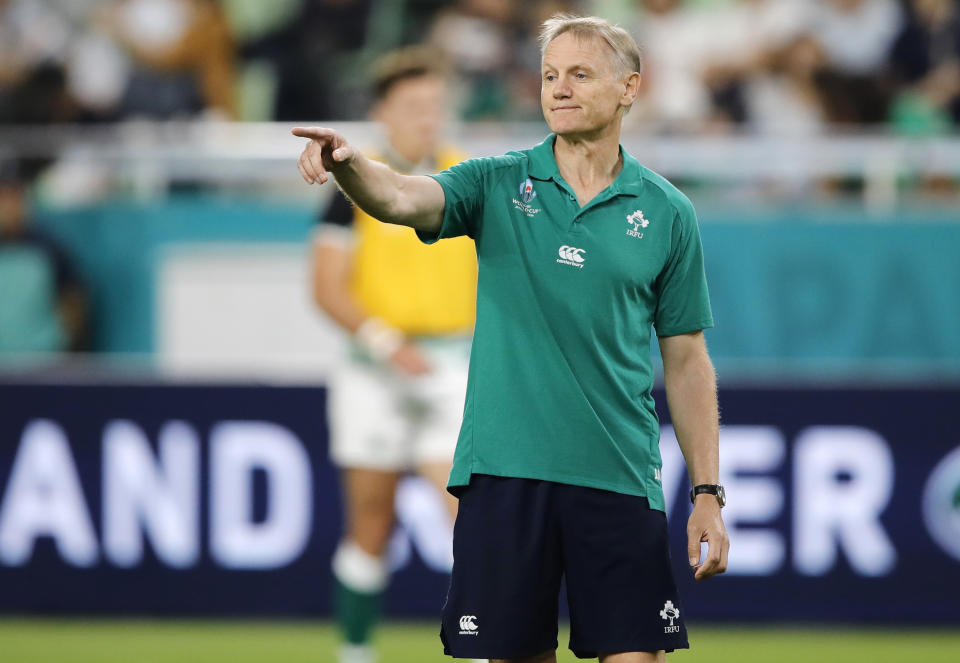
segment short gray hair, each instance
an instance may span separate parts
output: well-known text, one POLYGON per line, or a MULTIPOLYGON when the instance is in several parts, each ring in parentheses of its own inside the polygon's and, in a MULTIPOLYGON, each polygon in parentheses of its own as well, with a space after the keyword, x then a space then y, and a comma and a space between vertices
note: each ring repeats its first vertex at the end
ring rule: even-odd
POLYGON ((597 38, 603 40, 613 51, 616 67, 621 75, 625 76, 635 72, 640 73, 642 65, 640 49, 633 37, 626 30, 603 19, 595 16, 585 17, 567 13, 559 13, 544 21, 538 38, 542 57, 550 43, 562 34, 569 32, 579 39, 586 38, 597 38))

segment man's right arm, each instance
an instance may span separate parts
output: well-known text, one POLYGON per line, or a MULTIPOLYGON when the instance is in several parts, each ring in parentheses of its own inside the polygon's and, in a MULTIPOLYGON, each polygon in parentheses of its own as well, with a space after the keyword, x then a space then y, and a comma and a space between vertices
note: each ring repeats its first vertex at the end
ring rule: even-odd
POLYGON ((431 177, 403 175, 394 171, 385 165, 367 158, 354 148, 339 134, 333 130, 319 127, 293 128, 293 135, 311 139, 300 157, 298 164, 301 174, 308 183, 324 184, 332 173, 343 192, 358 206, 374 218, 428 232, 438 232, 442 226, 445 201, 444 191, 440 184, 431 177))

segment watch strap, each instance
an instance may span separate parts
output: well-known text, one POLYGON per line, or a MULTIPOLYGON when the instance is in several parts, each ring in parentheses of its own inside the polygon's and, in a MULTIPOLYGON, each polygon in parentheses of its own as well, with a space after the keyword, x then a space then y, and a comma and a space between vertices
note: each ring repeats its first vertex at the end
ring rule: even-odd
POLYGON ((691 502, 695 502, 696 496, 702 494, 710 494, 715 496, 723 507, 725 503, 725 496, 723 486, 720 484, 700 484, 693 487, 690 492, 690 496, 691 502))

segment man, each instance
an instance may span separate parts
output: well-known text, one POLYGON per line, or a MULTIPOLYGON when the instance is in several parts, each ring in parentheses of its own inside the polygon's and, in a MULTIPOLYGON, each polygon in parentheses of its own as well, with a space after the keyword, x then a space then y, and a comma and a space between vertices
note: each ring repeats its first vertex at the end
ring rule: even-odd
POLYGON ((557 595, 562 575, 566 580, 571 620, 571 648, 576 655, 613 663, 663 660, 665 651, 688 646, 683 614, 670 569, 658 447, 659 430, 651 396, 653 378, 648 348, 651 325, 656 329, 663 358, 668 405, 694 487, 688 529, 688 558, 698 580, 725 570, 728 544, 720 513, 724 495, 718 481, 718 422, 715 379, 701 330, 712 325, 696 218, 690 202, 664 179, 645 168, 619 146, 621 118, 636 98, 640 77, 640 51, 629 34, 601 19, 557 15, 543 24, 541 105, 553 135, 534 149, 468 161, 434 177, 406 177, 361 156, 340 134, 325 128, 295 129, 294 134, 311 139, 298 162, 304 180, 324 184, 332 173, 348 196, 379 218, 414 227, 425 242, 466 234, 475 239, 479 261, 478 307, 465 414, 448 488, 459 496, 452 582, 443 615, 442 637, 447 654, 511 661, 556 661, 557 595), (700 562, 700 542, 709 544, 705 559, 700 562))
MULTIPOLYGON (((412 229, 380 223, 335 192, 316 234, 314 244, 314 297, 318 305, 353 337, 351 355, 332 377, 329 407, 332 459, 343 471, 346 529, 333 559, 337 615, 345 643, 340 652, 342 663, 359 663, 374 659, 370 641, 388 576, 386 550, 393 527, 395 494, 402 473, 413 470, 434 484, 445 499, 452 523, 458 503, 444 490, 462 417, 471 336, 474 322, 477 267, 474 244, 465 237, 432 247, 420 243, 412 229)), ((375 102, 372 115, 385 129, 385 141, 375 156, 399 172, 432 174, 459 162, 462 155, 440 146, 445 107, 445 83, 427 51, 412 47, 386 55, 374 67, 375 102)))
POLYGON ((82 349, 86 334, 87 306, 84 289, 70 260, 56 242, 31 224, 27 191, 30 180, 27 163, 21 160, 0 157, 0 355, 49 355, 82 349))

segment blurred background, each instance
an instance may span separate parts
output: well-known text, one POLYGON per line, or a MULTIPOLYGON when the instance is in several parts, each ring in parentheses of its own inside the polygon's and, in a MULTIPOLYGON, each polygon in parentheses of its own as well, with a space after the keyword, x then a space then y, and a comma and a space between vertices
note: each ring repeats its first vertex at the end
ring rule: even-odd
MULTIPOLYGON (((326 457, 325 380, 345 340, 310 300, 309 238, 333 188, 305 187, 295 166, 303 142, 288 134, 294 124, 330 124, 361 146, 382 142, 381 130, 369 120, 371 63, 392 49, 417 43, 432 49, 449 76, 449 142, 473 157, 530 147, 547 134, 539 109, 538 25, 557 11, 598 14, 631 30, 645 57, 642 96, 625 120, 623 146, 691 196, 699 215, 717 327, 706 333, 721 385, 723 479, 731 502, 724 512, 732 539, 731 566, 725 577, 695 587, 681 567, 688 617, 703 626, 703 646, 675 657, 725 660, 816 655, 824 661, 916 655, 926 660, 953 660, 960 648, 960 154, 960 3, 953 0, 271 0, 0 0, 0 661, 91 660, 186 660, 205 650, 204 660, 254 660, 279 654, 330 661, 328 564, 341 527, 338 480, 326 457)), ((413 479, 399 501, 387 616, 404 622, 379 638, 385 660, 441 660, 434 624, 447 583, 430 519, 438 507, 413 479)), ((664 482, 677 557, 683 558, 686 479, 669 424, 664 426, 664 482)))

